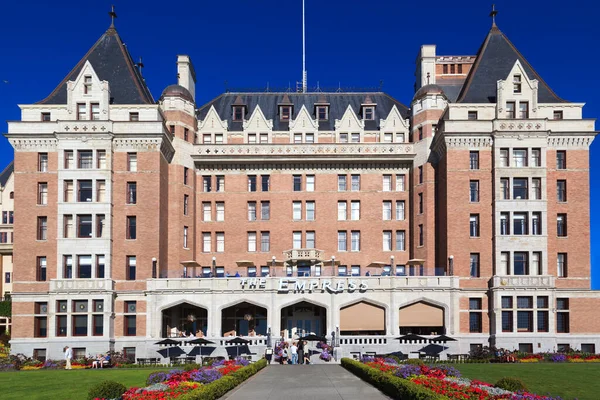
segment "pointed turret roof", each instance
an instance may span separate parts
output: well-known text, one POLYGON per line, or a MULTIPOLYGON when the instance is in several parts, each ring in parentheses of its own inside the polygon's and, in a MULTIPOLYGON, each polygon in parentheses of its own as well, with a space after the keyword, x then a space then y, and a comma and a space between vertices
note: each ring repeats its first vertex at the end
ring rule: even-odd
POLYGON ((13 174, 14 168, 14 161, 11 161, 5 169, 1 172, 0 173, 0 187, 4 187, 12 174, 13 174))
POLYGON ((111 103, 116 104, 149 104, 154 103, 153 97, 133 61, 127 49, 113 25, 107 30, 61 82, 46 98, 38 102, 38 104, 67 104, 67 82, 75 80, 88 60, 101 81, 105 80, 109 82, 111 95, 111 103))
POLYGON ((508 75, 512 69, 518 59, 530 80, 538 79, 538 103, 559 103, 567 101, 557 96, 554 92, 538 74, 524 57, 494 23, 485 40, 479 50, 474 64, 457 99, 457 103, 495 103, 497 94, 497 81, 507 79, 508 75))

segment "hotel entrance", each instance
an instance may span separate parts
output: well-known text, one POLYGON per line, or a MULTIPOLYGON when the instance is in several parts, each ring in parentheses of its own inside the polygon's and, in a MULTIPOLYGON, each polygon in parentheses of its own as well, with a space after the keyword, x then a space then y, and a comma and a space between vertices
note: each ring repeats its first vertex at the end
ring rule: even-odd
POLYGON ((304 336, 310 334, 322 336, 326 334, 326 309, 311 303, 303 301, 284 308, 281 310, 281 336, 287 339, 304 336))

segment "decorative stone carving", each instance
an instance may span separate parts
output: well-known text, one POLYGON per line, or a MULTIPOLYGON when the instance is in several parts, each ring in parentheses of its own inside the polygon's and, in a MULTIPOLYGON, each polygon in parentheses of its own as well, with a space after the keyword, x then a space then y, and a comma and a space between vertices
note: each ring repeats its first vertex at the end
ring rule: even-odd
POLYGON ((243 144, 229 144, 219 145, 215 144, 197 145, 197 153, 203 157, 230 156, 249 155, 264 156, 275 155, 340 155, 348 154, 363 155, 367 156, 372 155, 409 155, 414 153, 413 144, 375 143, 349 143, 347 144, 243 144))
POLYGON ((594 136, 548 136, 548 147, 560 148, 583 149, 588 149, 594 139, 594 136))
POLYGON ((493 140, 491 136, 455 136, 449 137, 445 136, 445 143, 447 148, 488 148, 492 146, 493 140))
POLYGON ((57 150, 57 139, 53 138, 43 139, 45 138, 9 138, 9 141, 15 150, 16 151, 45 151, 52 152, 57 150))

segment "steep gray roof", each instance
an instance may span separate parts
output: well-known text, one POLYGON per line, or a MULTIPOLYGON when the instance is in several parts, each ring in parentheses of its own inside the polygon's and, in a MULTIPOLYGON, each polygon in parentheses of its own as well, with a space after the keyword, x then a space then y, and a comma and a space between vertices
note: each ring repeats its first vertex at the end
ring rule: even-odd
POLYGON ((558 97, 509 40, 494 24, 479 50, 474 64, 457 99, 457 103, 496 103, 497 81, 506 79, 518 59, 530 79, 535 79, 539 80, 538 93, 538 103, 560 103, 566 101, 558 97))
POLYGON ((4 187, 12 174, 14 170, 14 161, 10 161, 12 162, 0 173, 0 187, 4 187))
POLYGON ((105 80, 109 82, 110 86, 112 104, 149 104, 154 103, 154 99, 134 63, 126 47, 119 36, 115 28, 111 26, 98 40, 48 97, 47 97, 36 104, 67 104, 67 82, 77 78, 86 61, 90 62, 100 80, 105 80))
POLYGON ((293 106, 293 119, 297 116, 304 104, 309 112, 315 118, 315 103, 329 103, 329 118, 325 121, 319 121, 319 131, 330 131, 334 130, 335 119, 341 119, 349 104, 356 114, 362 119, 361 106, 369 96, 372 103, 376 103, 374 121, 366 121, 365 130, 377 130, 380 119, 387 118, 393 106, 396 106, 403 118, 408 118, 409 112, 407 107, 387 94, 380 92, 370 92, 368 93, 225 93, 199 108, 197 116, 200 120, 204 119, 211 107, 214 106, 221 119, 228 120, 229 131, 242 131, 242 122, 232 122, 232 106, 236 99, 248 107, 244 118, 248 119, 259 105, 267 120, 273 119, 273 130, 278 131, 288 130, 288 122, 280 121, 279 112, 279 105, 283 103, 286 95, 293 106))

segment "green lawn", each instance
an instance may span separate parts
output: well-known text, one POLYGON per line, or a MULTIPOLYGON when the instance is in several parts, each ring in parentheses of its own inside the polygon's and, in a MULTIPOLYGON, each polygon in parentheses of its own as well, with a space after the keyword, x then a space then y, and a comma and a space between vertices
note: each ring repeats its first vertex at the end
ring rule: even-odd
POLYGON ((136 386, 145 386, 146 379, 151 372, 160 369, 147 369, 103 369, 69 370, 48 370, 5 372, 0 373, 0 399, 5 400, 29 399, 34 400, 85 400, 90 387, 103 380, 112 380, 122 383, 127 387, 136 386))
POLYGON ((592 363, 534 363, 528 364, 454 364, 466 378, 475 379, 494 384, 501 377, 510 376, 520 378, 527 386, 529 391, 541 395, 561 396, 564 400, 571 400, 576 398, 580 400, 597 400, 600 396, 600 364, 592 363))

